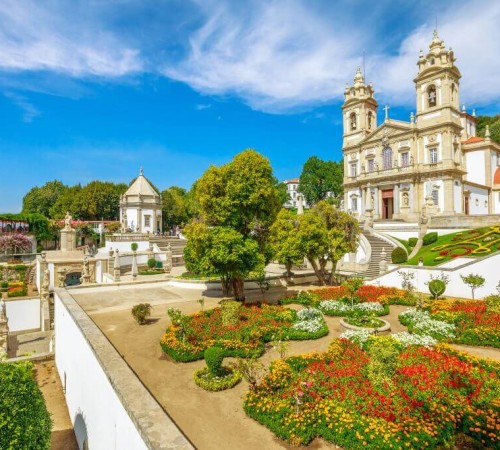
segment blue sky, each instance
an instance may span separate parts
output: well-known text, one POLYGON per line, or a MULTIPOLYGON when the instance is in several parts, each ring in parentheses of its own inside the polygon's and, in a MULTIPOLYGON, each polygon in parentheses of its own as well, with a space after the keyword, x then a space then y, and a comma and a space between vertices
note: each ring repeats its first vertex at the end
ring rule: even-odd
POLYGON ((68 184, 85 183, 97 179, 128 183, 143 165, 145 173, 161 189, 174 185, 189 187, 210 164, 222 164, 243 149, 252 147, 270 158, 278 179, 297 177, 305 160, 311 155, 338 160, 341 156, 340 106, 346 81, 350 83, 365 51, 367 81, 373 81, 380 105, 389 104, 391 117, 406 121, 414 107, 414 79, 419 49, 427 50, 437 18, 440 36, 454 49, 462 75, 460 100, 479 114, 500 113, 500 2, 460 1, 320 1, 278 0, 272 1, 80 0, 2 0, 0 7, 0 165, 0 212, 18 212, 27 189, 57 178, 68 184))

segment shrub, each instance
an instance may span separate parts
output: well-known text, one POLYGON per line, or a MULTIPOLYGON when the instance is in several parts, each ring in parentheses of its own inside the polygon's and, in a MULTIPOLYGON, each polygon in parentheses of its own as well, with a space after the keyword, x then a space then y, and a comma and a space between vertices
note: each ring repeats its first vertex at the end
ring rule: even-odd
POLYGON ((232 388, 241 381, 241 375, 238 371, 228 368, 222 368, 222 376, 213 376, 210 372, 208 368, 203 368, 194 372, 194 380, 196 384, 206 390, 211 392, 220 391, 232 388))
POLYGON ((3 281, 0 283, 0 287, 4 289, 8 288, 9 287, 9 283, 7 281, 3 281))
MULTIPOLYGON (((242 375, 245 380, 249 383, 251 389, 255 389, 260 380, 265 376, 266 372, 265 366, 256 358, 242 359, 244 358, 237 358, 236 362, 232 366, 234 370, 242 375)), ((279 361, 274 361, 271 366, 271 371, 276 372, 276 367, 281 367, 282 363, 279 361)))
POLYGON ((161 261, 156 261, 156 268, 158 269, 162 269, 163 267, 163 262, 161 261))
POLYGON ((392 377, 395 371, 400 349, 400 345, 395 339, 390 336, 378 336, 376 337, 370 337, 367 342, 367 347, 370 357, 370 361, 368 364, 367 376, 374 386, 378 388, 392 384, 392 377))
POLYGON ((484 298, 484 299, 486 303, 486 308, 488 312, 496 313, 500 313, 500 295, 491 295, 484 298))
POLYGON ((149 258, 147 262, 148 268, 153 269, 156 267, 156 262, 155 258, 149 258))
POLYGON ((138 248, 138 244, 136 243, 132 243, 131 246, 131 250, 135 252, 135 250, 136 252, 138 248))
POLYGON ((430 292, 434 299, 436 299, 445 293, 446 285, 442 280, 438 279, 434 279, 428 282, 428 287, 430 292))
POLYGON ((232 300, 228 300, 221 303, 222 324, 225 326, 232 326, 237 325, 240 319, 240 315, 241 303, 232 300))
POLYGON ((438 233, 436 232, 431 232, 426 234, 425 234, 423 238, 423 245, 429 245, 437 241, 438 237, 438 233))
POLYGON ((342 287, 344 287, 348 293, 351 301, 351 306, 353 306, 355 298, 356 293, 363 284, 363 278, 361 277, 354 276, 348 278, 342 283, 342 287))
POLYGON ((211 375, 216 376, 223 376, 222 364, 224 357, 224 351, 222 348, 214 347, 209 347, 204 352, 204 358, 209 371, 211 375))
POLYGON ((0 363, 0 418, 0 449, 50 449, 51 431, 52 423, 42 395, 33 377, 33 365, 30 361, 20 363, 0 363))
POLYGON ((151 312, 152 306, 148 303, 143 303, 135 305, 132 309, 131 313, 134 318, 137 322, 139 325, 146 323, 147 319, 151 314, 151 312))
POLYGON ((418 241, 418 238, 413 237, 408 239, 408 245, 413 248, 414 247, 415 247, 418 241))
POLYGON ((394 248, 391 254, 391 257, 392 263, 397 264, 401 264, 407 261, 408 257, 407 253, 404 248, 399 247, 395 247, 397 248, 394 248))

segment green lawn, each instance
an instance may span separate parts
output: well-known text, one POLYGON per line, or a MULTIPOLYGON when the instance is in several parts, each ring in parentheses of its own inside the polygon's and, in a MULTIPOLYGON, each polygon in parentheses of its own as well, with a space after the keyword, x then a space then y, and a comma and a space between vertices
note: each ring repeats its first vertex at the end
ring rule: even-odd
POLYGON ((474 257, 486 256, 498 251, 500 244, 500 225, 497 225, 440 236, 436 242, 426 246, 423 246, 416 256, 409 260, 406 264, 411 265, 418 265, 418 261, 422 257, 425 266, 435 266, 451 260, 459 256, 474 257))

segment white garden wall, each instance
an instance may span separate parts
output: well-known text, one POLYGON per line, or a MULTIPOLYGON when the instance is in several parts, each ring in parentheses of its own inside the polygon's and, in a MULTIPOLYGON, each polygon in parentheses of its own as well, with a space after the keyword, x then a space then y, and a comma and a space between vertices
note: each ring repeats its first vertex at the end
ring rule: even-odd
POLYGON ((87 438, 88 447, 94 450, 123 449, 131 450, 153 448, 189 449, 193 448, 140 382, 101 332, 65 289, 56 289, 54 297, 55 303, 55 361, 65 394, 68 410, 75 430, 80 450, 87 438))
POLYGON ((423 292, 428 292, 428 288, 425 283, 429 281, 431 274, 436 278, 442 273, 448 275, 450 282, 446 289, 445 296, 467 298, 472 298, 471 290, 461 279, 460 275, 479 274, 486 279, 484 287, 475 290, 475 298, 482 298, 491 294, 496 293, 496 287, 500 280, 500 254, 499 254, 476 261, 469 259, 467 263, 455 268, 443 268, 435 267, 431 268, 423 267, 401 267, 367 282, 368 284, 401 288, 401 278, 398 274, 398 271, 410 272, 416 274, 413 282, 416 286, 418 291, 423 292))
POLYGON ((5 301, 6 313, 8 319, 9 331, 14 332, 29 330, 39 330, 41 325, 40 320, 40 298, 31 298, 29 299, 11 299, 5 301))

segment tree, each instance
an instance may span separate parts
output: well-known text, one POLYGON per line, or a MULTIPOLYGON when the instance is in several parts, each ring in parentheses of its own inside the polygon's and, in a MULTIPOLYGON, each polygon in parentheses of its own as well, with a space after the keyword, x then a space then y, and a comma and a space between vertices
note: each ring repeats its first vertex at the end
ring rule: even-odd
POLYGON ((127 189, 127 184, 115 184, 110 182, 92 181, 81 189, 79 196, 78 210, 77 217, 83 220, 116 220, 119 216, 119 207, 120 197, 127 189))
POLYGON ((56 202, 59 197, 67 188, 61 181, 55 180, 47 183, 41 187, 33 187, 23 198, 23 206, 22 213, 38 213, 50 218, 50 209, 56 202))
POLYGON ((303 194, 305 199, 309 205, 313 205, 320 201, 328 198, 328 196, 333 196, 333 198, 338 198, 342 195, 343 189, 343 162, 328 161, 324 161, 315 156, 311 156, 305 163, 300 177, 300 181, 298 190, 303 194))
POLYGON ((185 232, 188 239, 184 255, 187 269, 210 277, 215 274, 221 278, 223 294, 227 296, 232 292, 236 300, 244 301, 243 280, 250 272, 264 267, 264 257, 260 254, 257 242, 250 238, 246 238, 240 233, 228 227, 209 227, 202 223, 193 223, 186 227, 185 232))
POLYGON ((477 125, 477 135, 484 137, 487 125, 489 126, 490 134, 491 139, 499 143, 500 143, 500 114, 494 116, 478 116, 477 119, 478 120, 477 125))
POLYGON ((194 185, 194 194, 200 220, 207 226, 224 228, 225 232, 218 235, 229 242, 237 238, 229 233, 228 229, 237 232, 243 240, 245 248, 252 254, 251 261, 255 267, 245 266, 245 270, 237 270, 232 272, 231 284, 236 287, 234 294, 236 298, 243 299, 243 273, 254 270, 261 264, 260 258, 255 258, 250 248, 252 240, 257 243, 257 251, 266 263, 272 258, 272 251, 269 245, 269 230, 282 206, 287 196, 285 185, 277 180, 273 175, 269 160, 253 150, 245 150, 234 157, 231 162, 219 167, 211 166, 194 185))
POLYGON ((61 193, 55 202, 51 207, 49 211, 50 217, 54 219, 63 219, 68 211, 73 217, 77 218, 81 216, 80 212, 81 204, 81 194, 82 188, 80 184, 76 184, 78 185, 68 187, 61 193))
POLYGON ((461 278, 463 282, 471 288, 472 296, 473 301, 475 297, 474 295, 477 288, 479 288, 483 287, 485 283, 485 278, 478 274, 474 274, 472 272, 471 274, 464 276, 465 275, 460 275, 461 278))
POLYGON ((292 275, 291 270, 293 265, 301 262, 304 258, 295 235, 299 224, 296 215, 291 212, 287 209, 283 208, 278 215, 276 220, 270 229, 271 233, 270 238, 271 247, 273 251, 274 257, 280 263, 285 265, 288 277, 292 275))
POLYGON ((295 236, 302 253, 308 260, 313 268, 321 285, 333 284, 333 277, 338 262, 346 253, 356 251, 360 232, 358 221, 349 214, 342 211, 325 201, 321 201, 309 211, 298 217, 299 226, 295 236), (327 268, 329 262, 332 270, 328 273, 327 268))
POLYGON ((184 226, 192 216, 191 212, 189 209, 188 195, 185 189, 173 186, 161 192, 162 198, 162 219, 164 224, 164 228, 170 228, 177 225, 184 226))
POLYGON ((0 236, 0 251, 7 253, 8 252, 14 253, 18 251, 26 251, 32 249, 32 243, 31 239, 27 236, 23 234, 19 233, 11 233, 4 235, 0 236))

